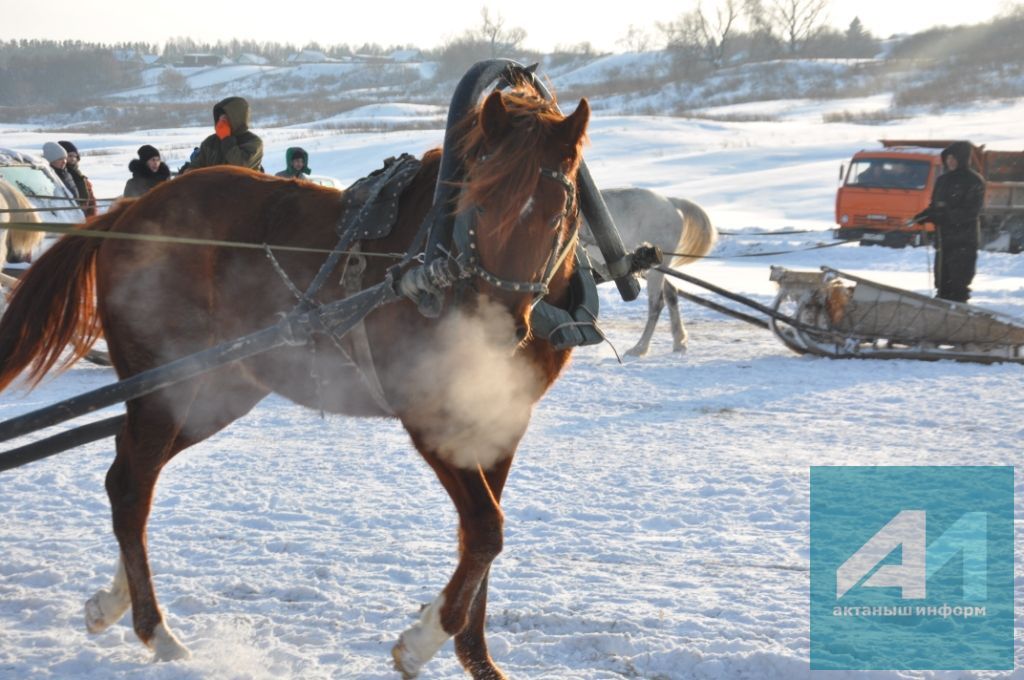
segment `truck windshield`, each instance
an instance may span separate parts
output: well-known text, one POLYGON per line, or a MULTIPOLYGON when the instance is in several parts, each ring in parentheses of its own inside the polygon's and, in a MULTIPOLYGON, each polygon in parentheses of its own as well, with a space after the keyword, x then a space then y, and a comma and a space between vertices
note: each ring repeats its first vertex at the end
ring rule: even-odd
POLYGON ((863 159, 852 162, 846 178, 845 185, 869 188, 914 189, 924 189, 927 184, 931 165, 925 161, 918 161, 887 159, 863 159))

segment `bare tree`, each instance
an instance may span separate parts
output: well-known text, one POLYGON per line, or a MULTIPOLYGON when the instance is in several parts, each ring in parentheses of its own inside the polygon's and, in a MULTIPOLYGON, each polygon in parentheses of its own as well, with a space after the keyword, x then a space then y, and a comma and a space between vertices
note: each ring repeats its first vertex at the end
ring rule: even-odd
POLYGON ((708 16, 699 1, 694 12, 694 23, 699 34, 706 60, 715 68, 721 67, 725 60, 727 45, 733 31, 740 16, 740 8, 737 0, 725 0, 716 5, 714 16, 708 16))
POLYGON ((676 21, 665 24, 657 24, 660 31, 664 34, 669 50, 678 55, 685 53, 689 58, 703 60, 713 68, 719 68, 725 61, 730 40, 735 34, 743 9, 740 4, 741 0, 724 0, 717 4, 713 14, 704 10, 702 3, 698 0, 696 8, 692 11, 682 15, 676 21))
POLYGON ((481 11, 481 23, 476 27, 465 30, 460 36, 448 40, 439 50, 436 58, 438 69, 435 77, 441 82, 462 74, 469 66, 478 61, 490 58, 520 56, 521 45, 526 38, 526 31, 519 27, 507 28, 504 17, 499 13, 493 15, 486 6, 481 11))
POLYGON ((622 45, 628 52, 643 52, 647 50, 651 47, 652 40, 649 32, 630 23, 624 36, 617 41, 617 44, 622 45))
POLYGON ((192 89, 185 76, 181 73, 172 67, 165 67, 158 77, 157 84, 160 91, 165 97, 185 97, 192 93, 192 89))
POLYGON ((764 18, 773 31, 778 33, 789 54, 796 54, 804 43, 815 36, 825 25, 826 16, 825 12, 828 6, 828 0, 771 0, 765 8, 764 18))
POLYGON ((504 18, 499 11, 493 18, 487 7, 483 7, 481 11, 482 24, 478 32, 479 36, 489 44, 492 58, 518 49, 527 36, 525 29, 518 27, 506 28, 504 18))

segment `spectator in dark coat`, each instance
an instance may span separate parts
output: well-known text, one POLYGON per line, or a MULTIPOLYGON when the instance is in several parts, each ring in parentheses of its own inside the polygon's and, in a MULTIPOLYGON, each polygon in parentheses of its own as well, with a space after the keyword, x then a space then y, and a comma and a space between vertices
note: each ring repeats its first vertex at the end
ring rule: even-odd
POLYGON ((51 168, 70 193, 73 198, 77 199, 79 198, 74 180, 66 168, 67 162, 67 152, 63 147, 54 142, 47 142, 42 147, 43 156, 49 163, 51 168))
POLYGON ((190 170, 224 164, 233 165, 262 171, 263 144, 261 139, 249 130, 250 114, 248 102, 243 97, 229 97, 216 104, 213 109, 215 133, 206 138, 201 144, 198 156, 195 161, 191 163, 190 170))
POLYGON ((299 147, 291 147, 286 150, 286 168, 274 176, 285 178, 301 178, 312 173, 308 165, 308 153, 303 149, 299 147))
POLYGON ((75 184, 80 206, 87 218, 96 214, 96 201, 91 181, 82 173, 79 165, 80 161, 80 154, 76 146, 69 141, 62 140, 57 142, 67 152, 66 169, 75 184))
POLYGON ((985 190, 984 179, 969 167, 972 149, 969 142, 955 142, 942 151, 941 156, 946 172, 937 179, 929 206, 912 219, 917 223, 932 222, 936 228, 936 256, 935 273, 936 297, 965 303, 970 297, 970 286, 976 271, 976 263, 979 244, 979 215, 983 205, 985 190))
POLYGON ((129 165, 129 169, 132 173, 132 178, 127 181, 123 194, 125 198, 141 196, 158 184, 169 179, 170 171, 167 165, 161 161, 160 153, 156 148, 150 145, 143 145, 138 150, 138 158, 132 160, 129 165))

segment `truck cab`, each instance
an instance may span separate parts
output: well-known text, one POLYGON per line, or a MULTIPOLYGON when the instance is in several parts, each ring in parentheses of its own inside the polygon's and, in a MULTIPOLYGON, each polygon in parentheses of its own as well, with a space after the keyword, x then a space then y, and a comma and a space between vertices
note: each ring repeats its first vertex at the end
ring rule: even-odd
POLYGON ((934 228, 931 224, 907 226, 908 221, 929 204, 935 181, 942 171, 941 148, 918 146, 912 143, 902 144, 883 140, 883 149, 858 151, 841 173, 841 181, 836 200, 836 238, 898 247, 926 244, 934 228))
MULTIPOLYGON (((907 222, 929 204, 936 180, 942 172, 941 150, 952 144, 954 140, 881 140, 882 149, 858 151, 840 173, 841 185, 837 193, 835 238, 899 247, 926 244, 934 231, 933 224, 915 225, 907 222)), ((980 247, 987 250, 1015 253, 1024 252, 1024 152, 987 150, 982 146, 972 145, 970 166, 985 181, 985 199, 980 215, 980 247)))

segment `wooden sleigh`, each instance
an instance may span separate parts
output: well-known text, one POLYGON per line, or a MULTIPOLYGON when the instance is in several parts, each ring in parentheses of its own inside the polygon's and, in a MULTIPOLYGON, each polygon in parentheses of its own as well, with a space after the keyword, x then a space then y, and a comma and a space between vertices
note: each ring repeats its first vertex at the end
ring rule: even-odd
POLYGON ((794 271, 774 266, 769 277, 780 286, 773 309, 800 323, 791 324, 776 317, 770 318, 769 327, 784 344, 795 352, 834 358, 916 359, 921 360, 951 359, 956 361, 985 363, 1006 362, 1024 363, 1024 324, 1010 317, 969 304, 938 299, 878 283, 861 277, 826 267, 818 271, 794 271))

